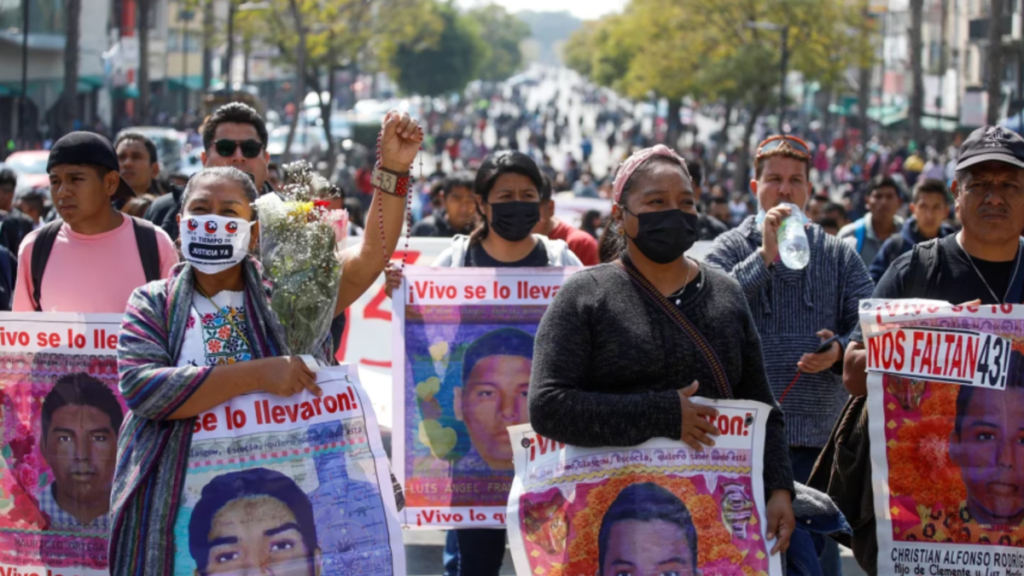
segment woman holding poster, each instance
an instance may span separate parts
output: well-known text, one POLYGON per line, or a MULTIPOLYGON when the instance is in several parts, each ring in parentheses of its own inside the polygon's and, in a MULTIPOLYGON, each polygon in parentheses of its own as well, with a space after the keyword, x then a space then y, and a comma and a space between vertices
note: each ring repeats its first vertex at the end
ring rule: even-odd
MULTIPOLYGON (((234 168, 205 169, 191 179, 183 195, 180 220, 184 264, 176 268, 169 279, 137 289, 130 300, 122 327, 118 349, 121 392, 129 408, 118 444, 118 460, 114 479, 110 544, 111 574, 168 576, 180 572, 172 543, 194 428, 208 425, 195 417, 236 397, 258 391, 287 397, 306 389, 319 396, 314 374, 299 357, 290 356, 283 329, 269 306, 272 287, 262 276, 261 266, 251 255, 258 234, 253 206, 258 194, 249 177, 234 168)), ((377 278, 400 235, 408 188, 408 172, 423 139, 420 127, 407 114, 389 113, 384 120, 380 148, 379 183, 374 203, 381 207, 381 218, 370 221, 364 243, 345 252, 335 314, 345 309, 377 278)), ((297 562, 283 545, 231 558, 232 570, 246 571, 271 567, 277 573, 307 573, 286 570, 297 562)), ((289 541, 302 528, 297 510, 268 501, 280 511, 281 525, 273 542, 289 541)), ((308 565, 310 574, 317 573, 312 543, 300 567, 308 565)), ((326 338, 317 360, 330 363, 330 339, 326 338)), ((226 520, 223 514, 214 514, 209 534, 214 534, 226 520)), ((209 558, 201 558, 197 565, 226 561, 211 548, 209 558)))
POLYGON ((621 250, 618 260, 577 273, 566 282, 548 309, 538 329, 529 399, 531 422, 538 435, 579 447, 634 446, 656 437, 681 440, 697 450, 714 445, 719 428, 707 421, 718 411, 689 401, 695 395, 715 399, 750 399, 770 405, 764 457, 764 483, 767 494, 767 538, 777 538, 771 553, 786 551, 795 525, 792 504, 794 485, 783 428, 783 418, 766 380, 758 334, 737 283, 720 272, 684 256, 697 238, 697 211, 693 185, 683 159, 661 145, 639 151, 624 162, 614 181, 613 226, 605 233, 617 235, 621 250))
MULTIPOLYGON (((577 267, 583 265, 565 242, 530 233, 540 219, 540 204, 545 185, 541 171, 532 158, 520 152, 510 151, 493 154, 486 158, 476 174, 474 188, 480 224, 470 236, 458 235, 452 241, 452 245, 439 256, 433 266, 442 268, 577 267)), ((453 474, 457 480, 474 478, 485 472, 506 473, 509 483, 513 475, 512 452, 507 431, 508 426, 528 422, 526 401, 534 347, 532 334, 517 329, 502 328, 481 336, 468 347, 463 365, 463 382, 454 397, 456 418, 464 424, 471 440, 471 451, 455 465, 453 474), (503 417, 500 406, 515 405, 508 418, 503 417)), ((461 529, 448 532, 445 554, 445 572, 447 576, 465 575, 495 576, 501 571, 506 545, 506 531, 502 529, 461 529)), ((398 288, 402 274, 391 269, 388 279, 388 289, 398 288)))

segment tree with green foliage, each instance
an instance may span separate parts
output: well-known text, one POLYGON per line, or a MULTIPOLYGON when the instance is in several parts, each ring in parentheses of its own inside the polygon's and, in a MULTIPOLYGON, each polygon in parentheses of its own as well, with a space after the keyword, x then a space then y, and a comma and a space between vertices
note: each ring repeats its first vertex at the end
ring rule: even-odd
POLYGON ((480 79, 492 82, 500 82, 509 78, 522 69, 523 59, 519 44, 531 35, 530 29, 527 24, 497 4, 491 4, 469 10, 467 16, 477 24, 479 33, 489 47, 489 51, 482 65, 480 79))
POLYGON ((388 71, 405 93, 429 96, 439 96, 463 91, 469 82, 480 77, 482 67, 488 55, 488 48, 473 21, 459 12, 451 2, 434 2, 428 11, 442 23, 441 31, 435 42, 430 42, 421 32, 389 42, 386 49, 388 71))

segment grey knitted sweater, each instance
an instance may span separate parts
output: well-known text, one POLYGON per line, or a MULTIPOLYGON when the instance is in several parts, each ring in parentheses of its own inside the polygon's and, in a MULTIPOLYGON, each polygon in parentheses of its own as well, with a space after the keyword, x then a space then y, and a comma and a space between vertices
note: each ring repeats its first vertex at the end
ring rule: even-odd
MULTIPOLYGON (((636 445, 655 437, 679 439, 683 425, 678 390, 697 380, 700 384, 697 396, 720 398, 711 370, 698 349, 664 311, 655 307, 634 287, 625 271, 608 263, 576 273, 563 286, 542 319, 536 338, 529 398, 531 422, 538 434, 562 442, 583 447, 636 445)), ((723 364, 734 398, 757 400, 775 407, 769 417, 765 446, 764 475, 766 491, 794 488, 782 415, 770 391, 765 375, 759 337, 738 284, 721 272, 704 265, 704 280, 697 294, 680 308, 708 340, 723 364)))
MULTIPOLYGON (((797 374, 797 363, 803 354, 815 352, 820 343, 817 332, 825 328, 840 335, 844 351, 850 335, 859 322, 858 301, 872 297, 873 284, 861 259, 852 248, 814 224, 806 228, 811 254, 810 264, 804 270, 790 270, 780 263, 767 267, 758 252, 763 236, 751 216, 735 229, 718 236, 706 261, 722 269, 739 282, 745 296, 762 342, 768 379, 773 393, 780 398, 797 374)), ((824 446, 848 396, 842 384, 842 355, 833 369, 816 374, 802 374, 782 403, 786 416, 787 439, 791 446, 820 448, 824 446)))

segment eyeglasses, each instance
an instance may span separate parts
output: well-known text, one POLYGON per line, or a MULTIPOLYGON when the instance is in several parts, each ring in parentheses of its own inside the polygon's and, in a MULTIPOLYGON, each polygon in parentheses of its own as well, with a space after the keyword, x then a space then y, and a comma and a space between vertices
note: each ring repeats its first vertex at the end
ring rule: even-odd
POLYGON ((258 157, 263 149, 263 144, 258 140, 250 139, 241 141, 237 141, 225 139, 221 139, 214 142, 214 147, 218 155, 225 157, 229 157, 234 155, 237 148, 241 148, 242 153, 245 158, 252 159, 258 157))
POLYGON ((768 138, 761 143, 758 147, 756 156, 759 158, 778 149, 786 143, 797 154, 810 158, 811 154, 810 149, 807 143, 801 139, 794 136, 784 135, 777 135, 768 138))

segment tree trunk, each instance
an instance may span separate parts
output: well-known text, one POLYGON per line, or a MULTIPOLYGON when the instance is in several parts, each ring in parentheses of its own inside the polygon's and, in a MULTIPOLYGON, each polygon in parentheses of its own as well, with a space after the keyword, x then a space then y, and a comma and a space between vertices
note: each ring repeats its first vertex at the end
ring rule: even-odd
POLYGON ((681 98, 672 98, 668 98, 667 127, 666 143, 672 150, 677 150, 682 127, 680 118, 681 106, 681 98))
MULTIPOLYGON (((729 142, 729 131, 732 125, 732 116, 735 103, 731 100, 725 101, 724 119, 722 129, 722 137, 716 145, 712 162, 716 161, 721 153, 728 150, 729 142)), ((723 183, 726 177, 728 161, 722 163, 718 168, 718 176, 717 180, 723 183)))
POLYGON ((763 104, 759 103, 751 107, 750 114, 744 126, 743 140, 742 140, 737 167, 737 171, 734 176, 733 191, 741 190, 749 192, 750 162, 752 156, 751 147, 751 141, 757 121, 762 113, 764 108, 763 104))
POLYGON ((202 96, 205 96, 205 91, 208 90, 212 81, 213 73, 212 67, 213 59, 214 21, 213 0, 205 0, 203 7, 203 22, 202 29, 203 47, 202 58, 203 62, 202 73, 202 96))
POLYGON ((921 122, 924 111, 924 88, 922 59, 923 45, 922 31, 923 25, 923 8, 924 0, 910 0, 910 14, 911 20, 908 32, 910 57, 912 72, 912 90, 909 108, 909 121, 911 138, 919 147, 923 145, 923 132, 921 126, 921 122))
POLYGON ((989 23, 989 34, 987 80, 988 101, 987 124, 991 126, 998 124, 1002 99, 1001 86, 1004 71, 1002 59, 1002 20, 1005 14, 1004 5, 1004 0, 990 0, 989 23))
POLYGON ((138 18, 137 26, 138 32, 139 58, 139 65, 137 79, 139 97, 138 102, 137 115, 139 124, 148 124, 150 120, 149 112, 151 96, 149 78, 149 36, 148 17, 150 10, 150 0, 137 0, 138 18))
POLYGON ((292 118, 283 154, 286 163, 291 160, 291 148, 299 121, 303 113, 303 108, 306 89, 305 75, 307 50, 306 41, 306 33, 302 20, 302 16, 296 0, 289 0, 290 8, 295 24, 299 40, 297 48, 296 80, 297 88, 297 97, 295 113, 292 118))
POLYGON ((337 71, 335 67, 331 65, 327 72, 327 92, 329 97, 326 103, 322 97, 322 92, 317 88, 318 96, 320 100, 321 117, 323 118, 324 130, 327 141, 327 173, 328 177, 332 177, 337 164, 337 154, 331 122, 332 109, 335 101, 336 81, 335 77, 337 71))
MULTIPOLYGON (((873 77, 874 67, 873 63, 862 63, 859 73, 858 102, 858 128, 862 131, 861 136, 861 141, 865 142, 869 139, 868 128, 868 109, 870 105, 871 87, 873 77)), ((870 26, 864 26, 861 41, 865 44, 871 45, 870 33, 870 26)), ((862 18, 866 21, 871 18, 868 2, 864 1, 862 11, 862 18)))
POLYGON ((73 131, 77 112, 77 93, 80 38, 81 0, 69 0, 67 4, 67 12, 66 45, 64 55, 64 86, 59 124, 55 127, 58 137, 73 131))

